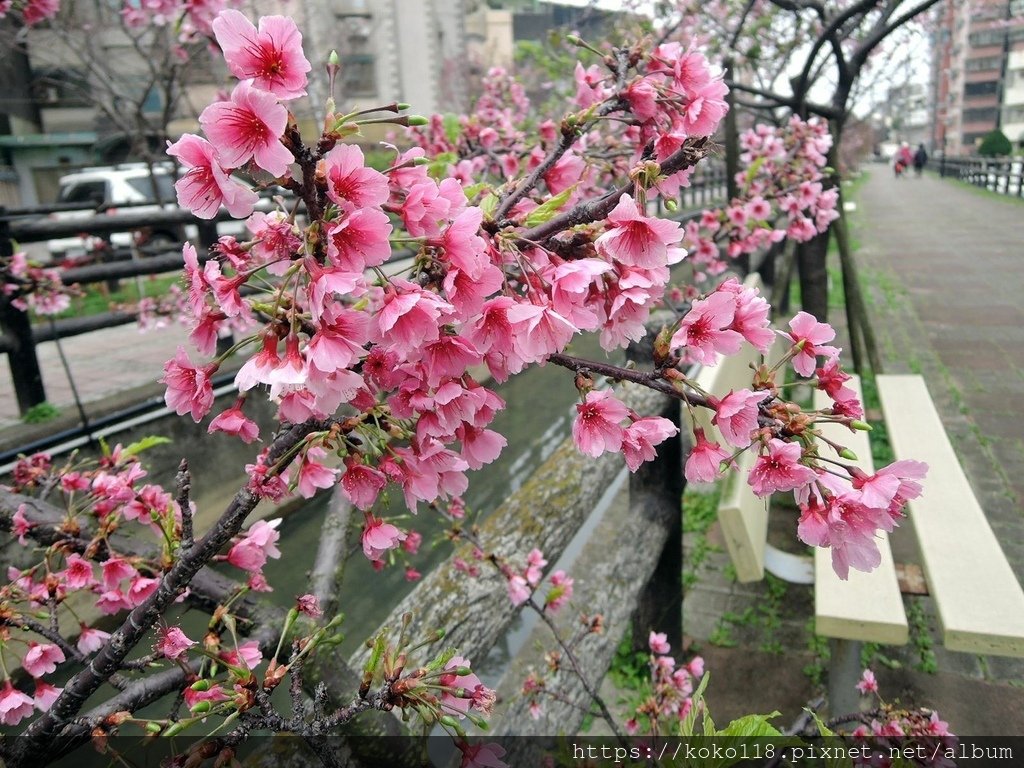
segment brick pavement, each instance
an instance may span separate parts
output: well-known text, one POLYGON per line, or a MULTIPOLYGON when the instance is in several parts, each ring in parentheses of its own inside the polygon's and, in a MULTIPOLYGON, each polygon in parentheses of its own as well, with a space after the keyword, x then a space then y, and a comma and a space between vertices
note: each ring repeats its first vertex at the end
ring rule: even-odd
MULTIPOLYGON (((154 382, 162 376, 164 362, 174 355, 177 345, 187 342, 187 331, 180 324, 142 332, 135 323, 65 339, 61 343, 81 399, 85 403, 93 403, 123 391, 154 382)), ((71 388, 58 355, 57 344, 47 341, 37 348, 48 400, 63 412, 72 413, 75 409, 71 388)), ((0 430, 20 422, 9 367, 5 355, 0 362, 0 430)))

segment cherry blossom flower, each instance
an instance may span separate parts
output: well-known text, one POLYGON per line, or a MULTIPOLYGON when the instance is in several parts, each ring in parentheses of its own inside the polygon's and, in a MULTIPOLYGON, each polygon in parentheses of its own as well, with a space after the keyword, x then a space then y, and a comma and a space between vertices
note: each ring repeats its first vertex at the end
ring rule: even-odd
POLYGON ((668 246, 677 244, 682 239, 683 231, 677 222, 643 216, 631 196, 624 194, 608 217, 609 229, 594 242, 599 253, 627 265, 649 268, 664 266, 668 261, 669 253, 668 246))
POLYGON ((268 558, 278 559, 282 555, 276 546, 281 534, 276 530, 282 521, 281 517, 268 521, 262 520, 255 522, 239 541, 235 543, 229 551, 227 558, 228 562, 246 571, 256 572, 261 570, 268 558))
POLYGON ((361 511, 367 511, 372 508, 380 492, 387 483, 387 477, 379 470, 356 459, 353 455, 345 458, 345 469, 342 475, 341 482, 342 493, 361 511))
POLYGON ((753 392, 743 389, 737 392, 732 391, 724 398, 714 404, 716 413, 711 422, 719 428, 724 439, 731 445, 742 448, 748 446, 751 440, 750 435, 758 426, 758 404, 770 396, 769 392, 753 392))
POLYGON ((208 433, 220 432, 239 437, 244 443, 249 444, 258 439, 259 433, 258 424, 246 417, 241 409, 245 398, 239 398, 232 407, 222 412, 212 420, 208 428, 208 433))
POLYGON ((196 642, 189 639, 179 627, 165 627, 160 629, 159 634, 159 638, 155 646, 155 650, 167 658, 172 660, 177 659, 190 648, 196 645, 196 642))
POLYGON ((102 648, 110 637, 110 633, 97 629, 81 625, 81 630, 76 644, 79 651, 84 655, 90 654, 102 648))
POLYGON ((365 523, 363 533, 361 538, 364 555, 371 561, 379 560, 388 551, 395 548, 406 538, 406 534, 393 525, 385 522, 381 519, 367 513, 365 517, 365 523))
POLYGON ((629 416, 629 411, 614 395, 611 390, 593 391, 587 393, 584 402, 576 405, 577 417, 573 425, 573 438, 580 452, 595 458, 607 451, 616 453, 622 446, 625 432, 620 423, 629 416))
POLYGON ((799 464, 802 457, 802 448, 799 443, 783 441, 772 437, 767 444, 767 452, 759 454, 748 476, 748 483, 753 489, 755 494, 761 497, 767 496, 777 491, 791 491, 816 480, 816 474, 810 467, 799 464))
POLYGON ((244 218, 251 214, 259 197, 256 193, 230 178, 221 163, 213 146, 203 138, 186 133, 177 142, 168 145, 167 154, 178 158, 188 170, 175 182, 178 204, 200 218, 213 219, 222 205, 236 218, 244 218))
POLYGON ((718 361, 718 354, 731 355, 737 353, 742 345, 743 335, 730 327, 734 322, 737 302, 735 296, 727 291, 717 291, 708 297, 694 302, 670 341, 671 348, 684 348, 696 361, 706 365, 715 365, 718 361))
POLYGON ((366 167, 362 150, 354 144, 338 144, 324 157, 323 164, 324 173, 328 183, 327 190, 328 197, 337 204, 352 209, 365 209, 382 206, 388 199, 389 194, 387 177, 374 169, 366 167))
POLYGON ((242 13, 232 8, 221 12, 212 24, 212 30, 222 50, 229 70, 241 80, 253 79, 254 87, 270 92, 284 101, 304 96, 308 72, 312 67, 302 53, 302 37, 292 19, 281 16, 265 16, 260 18, 258 30, 242 13))
POLYGON ((803 343, 801 350, 793 357, 792 364, 797 373, 808 378, 813 375, 816 367, 816 355, 823 355, 831 357, 838 355, 839 350, 824 343, 835 338, 835 331, 828 324, 818 322, 816 318, 808 313, 801 311, 789 322, 791 333, 781 332, 783 336, 791 340, 794 345, 803 343))
POLYGON ((33 698, 33 702, 35 706, 39 711, 44 712, 48 711, 54 702, 59 697, 64 688, 58 688, 47 682, 42 680, 35 680, 35 690, 33 698))
POLYGON ((685 463, 684 474, 688 482, 694 483, 699 482, 707 483, 714 482, 721 474, 721 464, 730 458, 730 454, 720 447, 719 443, 706 440, 705 431, 699 427, 694 430, 695 443, 685 463))
POLYGON ((869 669, 864 669, 863 671, 861 680, 857 683, 855 687, 862 695, 866 695, 870 693, 878 693, 878 685, 874 673, 869 669))
POLYGON ((276 177, 285 175, 289 165, 294 161, 294 156, 280 141, 287 123, 288 111, 271 94, 253 87, 247 80, 235 86, 229 101, 218 101, 206 107, 198 118, 208 139, 216 148, 222 164, 228 168, 237 168, 252 160, 260 167, 276 177))
POLYGON ((0 722, 6 725, 13 726, 18 724, 25 718, 31 716, 34 710, 34 704, 33 699, 14 687, 9 679, 4 682, 3 688, 0 692, 0 722))
POLYGON ((457 740, 456 745, 462 754, 459 768, 508 768, 508 764, 500 759, 507 751, 495 742, 470 744, 462 740, 457 740))
POLYGON ((318 599, 314 594, 305 594, 298 597, 296 601, 296 607, 299 612, 314 619, 319 619, 324 615, 318 599))
POLYGON ((544 609, 549 610, 553 613, 558 611, 562 607, 572 598, 574 581, 571 577, 567 576, 563 570, 557 570, 551 576, 551 587, 545 597, 545 604, 544 609))
POLYGON ((190 413, 194 421, 198 423, 209 411, 213 404, 214 396, 210 377, 217 369, 217 365, 197 366, 191 363, 183 347, 179 346, 175 357, 164 364, 164 376, 159 380, 167 385, 165 396, 165 403, 179 415, 190 413))
POLYGON ((649 646, 652 653, 659 654, 668 654, 670 651, 670 646, 667 640, 666 633, 658 633, 651 631, 649 635, 649 646))
POLYGON ((56 644, 38 644, 34 642, 29 642, 29 649, 22 660, 22 664, 26 671, 33 677, 39 677, 54 672, 59 664, 66 660, 62 650, 56 644))
POLYGON ((623 435, 622 450, 627 466, 631 472, 635 472, 643 462, 649 461, 655 458, 656 452, 654 447, 670 437, 678 434, 679 430, 670 420, 662 417, 645 417, 636 420, 626 428, 623 435))

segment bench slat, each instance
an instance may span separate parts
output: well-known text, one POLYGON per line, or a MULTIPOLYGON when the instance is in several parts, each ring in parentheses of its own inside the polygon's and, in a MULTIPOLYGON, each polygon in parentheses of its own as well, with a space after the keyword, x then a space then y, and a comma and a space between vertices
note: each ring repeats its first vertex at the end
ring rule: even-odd
MULTIPOLYGON (((877 541, 881 556, 880 566, 869 574, 851 569, 848 581, 840 580, 833 570, 830 551, 819 547, 814 549, 815 577, 815 625, 817 634, 834 638, 900 645, 908 642, 909 630, 887 533, 880 532, 877 541)), ((820 429, 824 436, 853 450, 858 458, 856 465, 869 474, 874 473, 868 432, 850 430, 840 424, 821 424, 820 429)), ((825 393, 819 390, 815 392, 815 408, 829 407, 831 401, 825 393)), ((854 376, 847 384, 863 402, 859 378, 854 376)), ((831 448, 823 447, 823 455, 831 456, 831 448)))
POLYGON ((881 375, 877 380, 893 449, 898 458, 922 460, 930 465, 922 497, 909 503, 910 514, 917 536, 929 585, 937 605, 946 647, 954 651, 1024 657, 1024 593, 1003 553, 948 440, 923 378, 916 375, 881 375))
POLYGON ((720 503, 717 511, 718 519, 738 581, 742 583, 759 581, 764 578, 765 550, 768 526, 768 500, 757 497, 747 483, 746 478, 755 460, 754 454, 748 450, 737 459, 738 470, 726 474, 720 503))

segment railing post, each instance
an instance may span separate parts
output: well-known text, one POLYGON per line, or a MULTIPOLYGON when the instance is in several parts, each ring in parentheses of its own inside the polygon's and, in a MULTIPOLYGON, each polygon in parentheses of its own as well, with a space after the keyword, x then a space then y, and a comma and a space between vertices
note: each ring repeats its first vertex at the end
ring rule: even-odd
MULTIPOLYGON (((663 496, 664 503, 672 503, 680 514, 674 519, 654 571, 639 597, 633 624, 633 646, 638 649, 647 647, 649 631, 663 632, 676 654, 682 653, 683 644, 683 583, 682 496, 684 488, 681 438, 679 434, 659 445, 656 460, 644 463, 630 478, 630 499, 642 498, 646 494, 655 494, 663 496)), ((665 415, 679 425, 679 403, 675 400, 670 413, 665 415)))
MULTIPOLYGON (((669 530, 664 546, 660 553, 649 553, 658 558, 654 571, 639 597, 633 621, 633 648, 647 649, 649 631, 663 632, 675 652, 682 653, 683 623, 682 574, 683 568, 682 499, 685 483, 683 476, 682 436, 678 434, 658 445, 656 459, 641 465, 639 469, 629 477, 630 514, 644 514, 644 506, 666 505, 678 511, 669 530)), ((655 322, 648 322, 648 336, 640 343, 631 345, 626 355, 641 366, 650 365, 653 360, 653 340, 656 333, 656 318, 652 318, 655 322)), ((680 405, 678 400, 672 400, 668 410, 660 414, 680 426, 680 405)))
MULTIPOLYGON (((7 357, 20 414, 24 415, 29 409, 46 401, 46 396, 28 314, 14 307, 6 297, 0 297, 0 330, 11 342, 7 357)), ((9 259, 13 254, 13 246, 10 238, 8 221, 4 216, 5 209, 0 206, 0 258, 9 259)))

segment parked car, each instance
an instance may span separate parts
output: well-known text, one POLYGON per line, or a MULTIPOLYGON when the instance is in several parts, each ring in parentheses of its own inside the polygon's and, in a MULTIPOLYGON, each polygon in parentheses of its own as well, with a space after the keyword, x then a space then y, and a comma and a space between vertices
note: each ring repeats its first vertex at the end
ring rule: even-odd
MULTIPOLYGON (((110 213, 124 208, 124 212, 147 213, 178 209, 171 165, 155 165, 151 178, 149 168, 143 163, 130 163, 111 167, 86 168, 59 179, 58 203, 91 203, 91 209, 52 213, 51 219, 59 221, 89 220, 100 210, 110 213)), ((197 226, 160 224, 138 231, 112 233, 108 240, 114 249, 129 247, 133 243, 142 246, 165 246, 169 249, 177 248, 186 240, 196 241, 198 234, 197 226)), ((47 244, 50 255, 56 261, 78 260, 92 254, 102 242, 101 238, 90 236, 75 236, 49 240, 47 244)), ((248 236, 244 223, 231 221, 220 224, 217 229, 220 234, 243 238, 248 236)), ((271 187, 260 194, 267 201, 275 195, 288 193, 281 187, 271 187)))
MULTIPOLYGON (((149 213, 167 209, 168 204, 177 207, 174 183, 170 168, 161 165, 154 168, 152 178, 146 165, 141 162, 110 167, 86 168, 63 177, 59 181, 58 203, 90 203, 95 207, 90 210, 65 211, 51 214, 51 219, 59 221, 89 220, 100 209, 111 212, 124 207, 134 213, 149 213), (157 193, 164 206, 157 203, 157 193)), ((131 246, 133 237, 137 243, 147 245, 162 244, 172 247, 198 234, 193 226, 160 225, 138 233, 127 232, 113 233, 109 239, 114 248, 131 246)), ((94 251, 100 239, 89 236, 75 236, 50 240, 47 245, 52 258, 56 260, 79 259, 94 251)))

